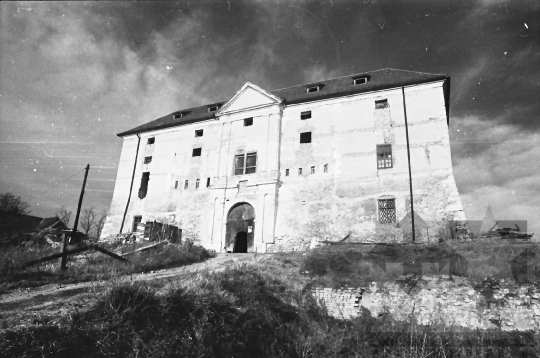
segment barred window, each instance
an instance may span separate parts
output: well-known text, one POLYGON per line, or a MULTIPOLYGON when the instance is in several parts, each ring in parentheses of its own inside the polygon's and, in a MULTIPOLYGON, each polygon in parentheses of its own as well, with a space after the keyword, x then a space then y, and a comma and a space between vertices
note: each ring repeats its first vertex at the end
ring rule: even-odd
POLYGON ((395 199, 378 199, 379 217, 379 224, 385 224, 394 223, 396 222, 395 199))
POLYGON ((235 156, 235 170, 234 175, 251 174, 256 172, 257 156, 257 152, 251 152, 253 153, 241 154, 235 156))
POLYGON ((393 167, 392 154, 392 149, 390 144, 380 144, 382 145, 377 145, 377 169, 382 169, 391 168, 393 167))

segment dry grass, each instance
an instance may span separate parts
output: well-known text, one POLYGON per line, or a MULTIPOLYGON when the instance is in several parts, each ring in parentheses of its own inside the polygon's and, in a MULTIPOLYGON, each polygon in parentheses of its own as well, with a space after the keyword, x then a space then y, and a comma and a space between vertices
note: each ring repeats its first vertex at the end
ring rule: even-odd
MULTIPOLYGON (((46 247, 37 247, 32 249, 20 248, 11 248, 0 251, 0 293, 21 288, 34 287, 52 283, 72 283, 98 280, 106 280, 125 275, 187 265, 205 260, 213 256, 208 251, 199 246, 176 244, 169 244, 150 251, 129 255, 127 263, 116 260, 99 252, 90 252, 76 256, 68 256, 68 270, 64 271, 59 269, 59 259, 25 269, 21 268, 22 263, 59 252, 46 247)), ((126 250, 132 249, 133 245, 129 245, 126 250)), ((114 249, 123 249, 121 246, 114 249)))
MULTIPOLYGON (((6 357, 225 357, 537 357, 540 353, 540 337, 538 332, 506 332, 495 330, 449 329, 438 325, 425 326, 417 325, 414 317, 408 322, 398 322, 388 315, 383 318, 373 318, 366 309, 359 318, 347 321, 338 320, 328 316, 312 297, 310 287, 336 280, 345 285, 375 279, 379 269, 375 266, 363 265, 361 259, 370 249, 342 247, 338 249, 268 255, 257 265, 245 266, 215 274, 198 274, 184 281, 120 283, 111 279, 108 288, 94 305, 81 312, 67 314, 58 319, 44 316, 30 324, 0 331, 0 352, 6 357)), ((417 257, 417 251, 401 248, 400 253, 405 257, 417 257)), ((432 249, 421 249, 425 255, 437 255, 439 251, 432 249)))
POLYGON ((391 317, 376 320, 366 311, 356 320, 340 321, 331 317, 315 302, 308 289, 310 279, 298 271, 302 263, 297 261, 300 255, 291 255, 277 255, 256 266, 245 266, 213 275, 201 274, 188 280, 157 283, 140 282, 124 285, 112 283, 96 304, 84 312, 67 315, 62 319, 42 318, 27 326, 0 331, 0 349, 5 357, 207 357, 533 357, 540 351, 540 340, 538 334, 479 330, 445 331, 437 326, 421 326, 411 323, 394 322, 391 317))

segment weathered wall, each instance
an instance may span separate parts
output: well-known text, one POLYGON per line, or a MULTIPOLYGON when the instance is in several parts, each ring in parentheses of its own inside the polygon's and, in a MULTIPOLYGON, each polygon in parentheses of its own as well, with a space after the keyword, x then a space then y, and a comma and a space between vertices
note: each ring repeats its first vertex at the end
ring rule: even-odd
POLYGON ((348 288, 335 290, 327 288, 316 288, 312 290, 314 297, 327 308, 329 314, 340 319, 348 319, 360 316, 362 307, 369 310, 374 318, 388 313, 393 318, 399 321, 409 321, 413 316, 418 324, 440 324, 486 329, 491 328, 500 328, 504 330, 540 330, 540 288, 532 285, 518 285, 504 280, 498 281, 485 281, 476 285, 463 278, 455 277, 451 280, 445 275, 439 276, 425 276, 412 288, 392 282, 373 283, 369 286, 360 288, 348 288))
MULTIPOLYGON (((245 202, 253 206, 255 213, 254 244, 249 251, 265 251, 265 241, 273 242, 278 183, 280 118, 282 109, 279 104, 266 100, 262 107, 242 111, 235 107, 232 113, 222 112, 219 121, 213 120, 144 133, 141 138, 131 198, 122 233, 129 233, 135 215, 141 215, 143 222, 155 220, 172 224, 183 229, 183 237, 200 241, 205 247, 220 251, 225 249, 225 241, 227 214, 236 204, 245 202), (255 174, 234 175, 234 157, 237 153, 257 152, 257 169, 255 174), (141 199, 138 195, 143 172, 150 172, 147 196, 141 199), (244 118, 253 117, 253 126, 244 126, 244 118), (193 148, 202 148, 201 156, 192 157, 193 148), (203 137, 195 137, 195 129, 203 131, 203 137), (150 164, 143 164, 146 156, 153 156, 150 164), (156 138, 153 145, 147 145, 148 138, 156 138), (210 177, 210 187, 205 186, 210 177), (183 188, 187 179, 188 187, 183 188), (195 186, 199 179, 199 188, 195 186)), ((102 238, 118 234, 127 201, 135 157, 137 136, 125 137, 113 201, 102 238)), ((251 91, 249 98, 255 97, 251 91)))
MULTIPOLYGON (((142 221, 157 220, 179 226, 187 237, 200 240, 206 247, 221 251, 225 250, 227 213, 238 203, 246 202, 254 207, 254 244, 249 250, 261 252, 305 249, 313 239, 340 239, 350 232, 353 240, 403 240, 402 230, 378 223, 377 199, 386 196, 396 198, 397 221, 404 217, 409 206, 409 184, 402 94, 400 89, 389 90, 287 106, 258 88, 246 85, 220 112, 217 119, 142 133, 132 191, 123 231, 129 233, 134 215, 142 215, 142 221), (255 174, 234 175, 234 155, 257 151, 257 169, 255 174), (392 144, 393 168, 377 170, 376 144, 392 144), (151 172, 146 198, 137 198, 143 172, 151 172), (301 132, 312 132, 312 143, 299 144, 301 132), (375 100, 388 99, 387 108, 375 109, 375 100), (300 120, 300 112, 312 111, 312 119, 300 120), (192 157, 193 148, 203 148, 201 157, 192 157), (253 116, 253 126, 244 126, 243 119, 253 116), (195 137, 195 130, 204 130, 203 137, 195 137), (151 155, 153 162, 144 165, 144 158, 151 155), (156 138, 153 145, 146 144, 149 137, 156 138), (206 187, 208 177, 211 185, 206 187), (186 179, 189 187, 184 189, 186 179)), ((442 82, 406 88, 407 107, 416 212, 433 226, 432 233, 436 230, 436 223, 449 216, 464 217, 453 176, 442 82)), ((124 142, 112 204, 102 238, 118 234, 127 201, 135 157, 137 136, 126 136, 124 142)))
MULTIPOLYGON (((377 199, 386 196, 396 198, 396 214, 398 223, 405 215, 409 206, 409 187, 407 153, 403 100, 401 90, 388 90, 369 94, 290 106, 285 109, 283 114, 281 155, 281 177, 282 183, 276 229, 276 243, 268 248, 273 251, 305 249, 313 239, 325 239, 336 240, 344 237, 350 232, 353 240, 363 241, 374 240, 403 240, 402 230, 396 230, 390 225, 378 225, 378 210, 377 199), (377 170, 376 153, 376 144, 392 144, 393 158, 393 168, 377 170), (299 143, 299 133, 312 131, 312 144, 299 143), (375 109, 375 100, 388 99, 388 108, 375 109), (300 112, 310 110, 313 118, 300 120, 300 112), (324 173, 324 164, 328 164, 328 172, 324 173), (315 173, 311 174, 311 166, 315 166, 315 173), (302 168, 302 175, 298 174, 298 168, 302 168), (289 176, 284 175, 289 168, 289 176)), ((462 218, 463 212, 452 172, 448 130, 442 83, 406 88, 406 94, 415 212, 431 225, 431 234, 435 234, 442 219, 451 217, 462 218)))

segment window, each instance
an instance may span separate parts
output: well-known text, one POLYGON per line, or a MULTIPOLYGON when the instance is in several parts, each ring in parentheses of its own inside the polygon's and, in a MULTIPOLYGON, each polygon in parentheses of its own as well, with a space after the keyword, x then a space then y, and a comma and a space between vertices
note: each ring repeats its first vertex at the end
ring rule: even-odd
POLYGON ((194 157, 201 156, 202 148, 194 148, 192 152, 192 157, 194 157))
POLYGON ((175 181, 175 185, 174 188, 177 189, 178 187, 178 181, 175 181))
POLYGON ((207 188, 210 187, 210 178, 207 178, 206 186, 207 188))
POLYGON ((370 77, 368 76, 362 76, 354 78, 353 79, 353 85, 358 85, 365 84, 369 81, 370 77))
POLYGON ((253 118, 248 118, 244 119, 244 126, 252 126, 253 124, 253 118))
POLYGON ((305 133, 300 133, 300 143, 311 143, 311 132, 303 132, 305 133))
POLYGON ((289 176, 289 169, 286 169, 285 174, 285 176, 289 176))
POLYGON ((327 173, 328 171, 328 164, 325 164, 324 167, 324 173, 327 173))
POLYGON ((203 135, 203 131, 202 129, 200 130, 195 130, 195 137, 202 137, 203 135))
POLYGON ((209 106, 208 108, 208 112, 214 112, 218 110, 219 106, 217 105, 212 105, 214 106, 209 106))
POLYGON ((384 100, 379 100, 375 101, 375 109, 380 109, 387 108, 389 107, 387 99, 382 99, 384 100))
POLYGON ((148 172, 144 172, 141 179, 141 183, 140 188, 138 193, 138 197, 141 199, 145 198, 147 193, 149 179, 150 173, 148 172))
POLYGON ((298 175, 302 175, 302 168, 298 168, 298 175))
POLYGON ((320 90, 322 86, 321 85, 317 85, 315 86, 311 86, 307 88, 307 93, 312 93, 320 91, 320 90))
POLYGON ((382 169, 391 168, 393 167, 392 154, 392 149, 390 144, 380 144, 382 145, 377 145, 377 169, 382 169))
POLYGON ((144 164, 148 164, 151 163, 152 160, 152 156, 147 156, 149 157, 145 157, 144 160, 144 164))
POLYGON ((173 115, 173 119, 178 119, 183 117, 183 113, 174 113, 173 115))
POLYGON ((315 174, 315 166, 312 166, 311 169, 311 174, 315 174))
POLYGON ((396 222, 395 199, 378 199, 379 217, 379 224, 385 224, 394 223, 396 222))
POLYGON ((301 119, 303 120, 311 118, 311 111, 304 111, 306 112, 301 112, 301 119))
POLYGON ((153 136, 152 138, 148 138, 147 144, 149 145, 153 145, 155 143, 155 139, 153 136))
POLYGON ((242 154, 235 156, 235 170, 234 175, 251 174, 256 172, 257 153, 247 153, 246 155, 242 154))
POLYGON ((185 180, 184 187, 184 189, 187 189, 188 187, 188 180, 185 180))
POLYGON ((196 187, 194 188, 198 189, 199 187, 200 181, 198 178, 196 181, 196 187))
POLYGON ((137 224, 142 222, 142 216, 140 215, 136 215, 133 217, 132 230, 130 231, 135 232, 137 231, 137 224))

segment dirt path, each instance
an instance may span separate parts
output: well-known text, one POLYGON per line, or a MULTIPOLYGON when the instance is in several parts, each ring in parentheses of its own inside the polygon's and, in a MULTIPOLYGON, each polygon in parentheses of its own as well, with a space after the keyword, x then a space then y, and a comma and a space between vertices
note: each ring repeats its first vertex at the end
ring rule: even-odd
MULTIPOLYGON (((74 284, 51 284, 22 291, 13 292, 8 294, 0 295, 0 310, 2 316, 8 312, 23 310, 42 310, 47 309, 47 306, 56 306, 62 301, 69 300, 79 296, 86 302, 92 298, 98 292, 102 291, 108 282, 106 281, 97 282, 93 281, 74 284)), ((196 272, 220 272, 228 268, 233 268, 245 264, 254 264, 265 260, 269 254, 257 254, 250 253, 246 254, 217 254, 217 256, 206 261, 177 268, 167 269, 132 275, 122 277, 119 281, 140 281, 157 280, 186 275, 191 275, 196 272)), ((75 302, 75 306, 79 305, 75 302)))

